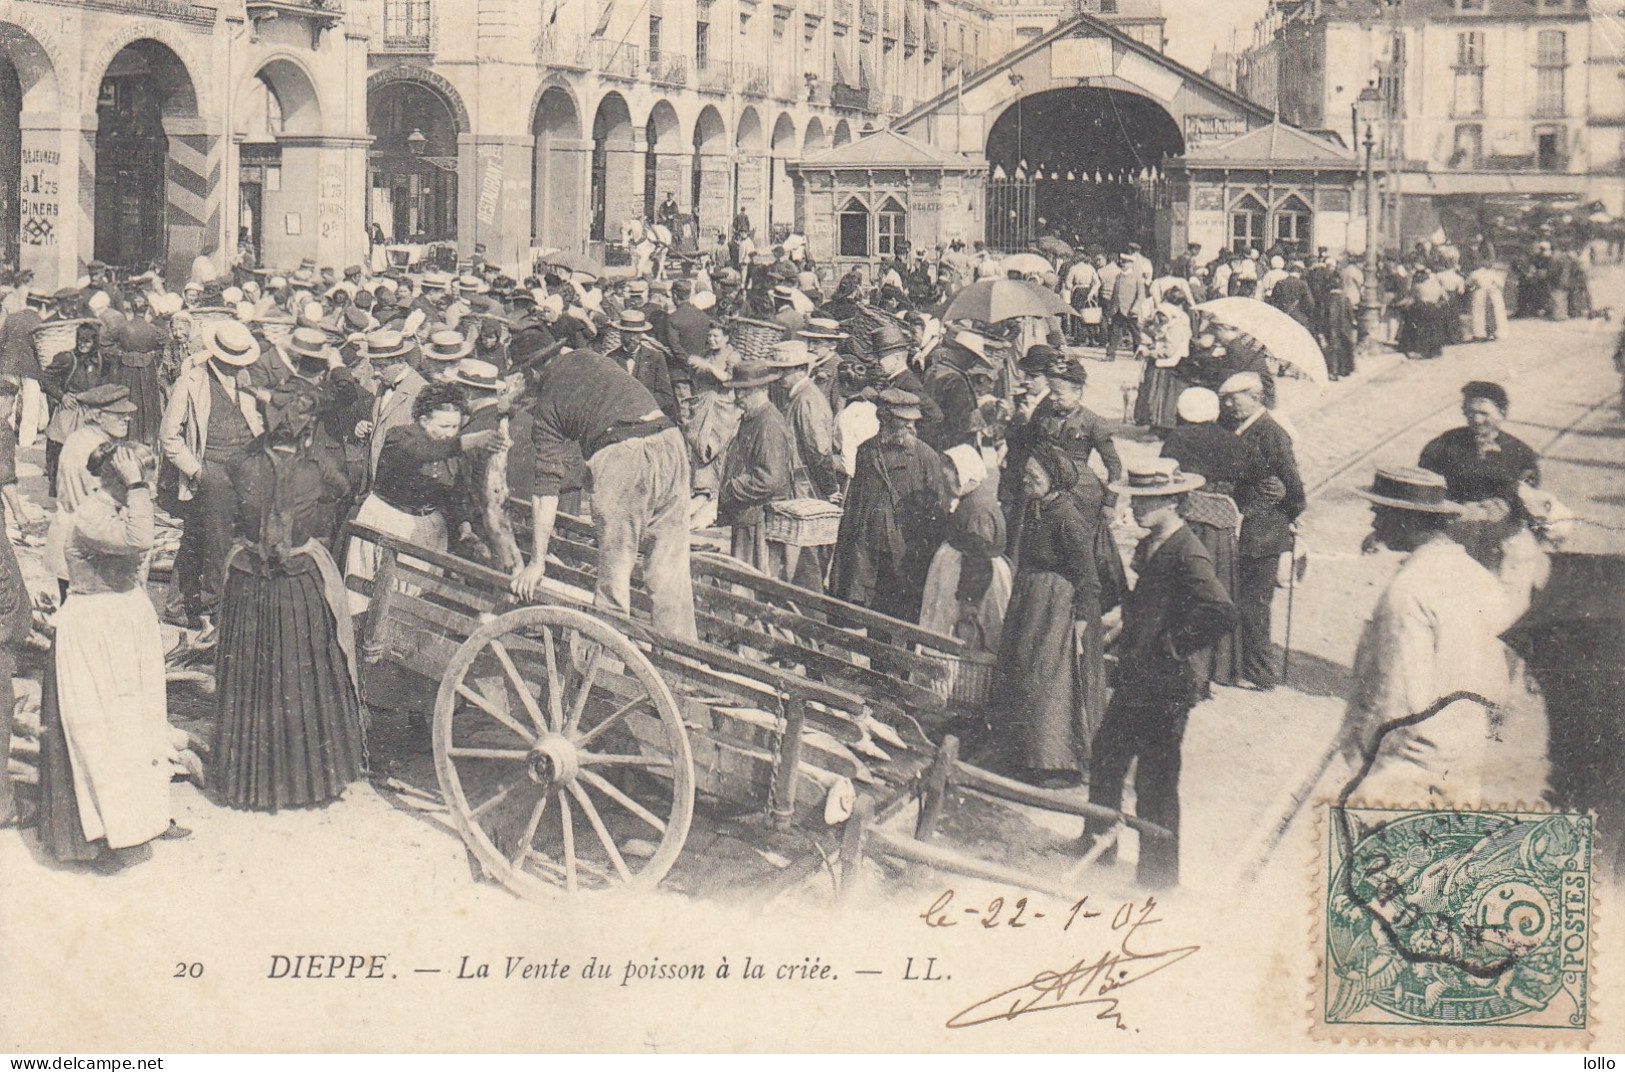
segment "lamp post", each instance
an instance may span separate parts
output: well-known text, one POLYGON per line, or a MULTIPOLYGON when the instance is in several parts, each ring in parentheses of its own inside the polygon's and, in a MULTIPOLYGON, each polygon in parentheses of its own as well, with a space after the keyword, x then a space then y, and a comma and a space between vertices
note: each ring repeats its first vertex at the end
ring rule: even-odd
POLYGON ((1356 123, 1364 126, 1363 148, 1365 152, 1366 242, 1363 284, 1361 292, 1359 335, 1367 348, 1374 347, 1380 319, 1377 243, 1379 210, 1374 162, 1374 123, 1382 107, 1382 96, 1374 85, 1367 85, 1355 103, 1356 123))

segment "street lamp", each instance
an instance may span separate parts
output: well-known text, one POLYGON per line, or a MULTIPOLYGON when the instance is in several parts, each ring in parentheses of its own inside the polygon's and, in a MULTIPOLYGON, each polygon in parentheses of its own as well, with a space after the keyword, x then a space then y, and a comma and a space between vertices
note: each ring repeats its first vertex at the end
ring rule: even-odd
POLYGON ((1354 106, 1357 128, 1364 127, 1363 147, 1365 151, 1366 241, 1364 274, 1365 278, 1361 293, 1360 320, 1360 335, 1368 349, 1374 347, 1380 318, 1377 243, 1378 200, 1374 162, 1374 125, 1381 116, 1384 104, 1382 95, 1374 84, 1368 84, 1356 100, 1354 106))
POLYGON ((413 156, 424 156, 428 142, 427 138, 420 129, 415 128, 406 139, 406 144, 409 151, 413 156))

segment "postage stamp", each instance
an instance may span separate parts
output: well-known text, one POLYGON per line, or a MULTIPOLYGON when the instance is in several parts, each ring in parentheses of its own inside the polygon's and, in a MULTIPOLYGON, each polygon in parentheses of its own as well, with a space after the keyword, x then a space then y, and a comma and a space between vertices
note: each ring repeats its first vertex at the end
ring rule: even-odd
POLYGON ((1590 1033, 1593 1018, 1588 999, 1593 941, 1592 818, 1587 815, 1471 810, 1409 810, 1331 806, 1326 824, 1322 969, 1320 973, 1316 1033, 1327 1038, 1415 1037, 1418 1030, 1464 1041, 1488 1041, 1497 1031, 1590 1033))

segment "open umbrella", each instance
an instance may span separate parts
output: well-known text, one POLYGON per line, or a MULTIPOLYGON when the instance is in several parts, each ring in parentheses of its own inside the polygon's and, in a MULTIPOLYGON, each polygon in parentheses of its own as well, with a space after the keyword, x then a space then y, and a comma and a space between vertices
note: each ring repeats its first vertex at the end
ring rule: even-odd
POLYGON ((1310 331, 1287 314, 1261 300, 1243 297, 1226 297, 1200 304, 1197 308, 1221 323, 1246 333, 1259 341, 1275 360, 1298 371, 1312 381, 1318 383, 1327 383, 1328 376, 1324 354, 1310 331))
POLYGON ((1066 242, 1054 236, 1045 236, 1038 239, 1034 244, 1038 251, 1051 257, 1062 258, 1071 258, 1074 254, 1074 248, 1066 242))
POLYGON ((999 263, 1000 270, 1007 273, 1016 273, 1021 275, 1036 274, 1041 275, 1055 270, 1054 266, 1047 258, 1035 253, 1020 253, 1005 257, 999 263))
POLYGON ((1073 311, 1055 293, 1035 284, 1015 279, 987 279, 971 284, 955 295, 941 315, 943 321, 970 320, 994 323, 1026 316, 1069 316, 1073 311))

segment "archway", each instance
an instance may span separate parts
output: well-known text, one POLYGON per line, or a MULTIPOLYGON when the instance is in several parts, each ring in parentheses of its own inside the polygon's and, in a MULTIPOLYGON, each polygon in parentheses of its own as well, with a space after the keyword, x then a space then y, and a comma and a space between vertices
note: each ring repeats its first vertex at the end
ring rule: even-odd
POLYGON ((847 120, 843 119, 837 122, 832 137, 832 147, 839 147, 852 142, 851 127, 847 120))
POLYGON ((697 117, 692 142, 694 154, 690 178, 690 194, 696 217, 701 247, 705 247, 710 236, 726 230, 729 220, 729 150, 724 123, 716 106, 707 105, 697 117))
POLYGON ((676 202, 680 191, 682 168, 680 123, 674 108, 669 101, 660 100, 653 107, 645 125, 644 184, 644 218, 654 221, 662 215, 660 207, 668 193, 676 202))
POLYGON ((754 106, 746 106, 740 113, 735 136, 735 152, 733 170, 734 204, 734 230, 740 229, 740 224, 747 224, 759 244, 767 245, 771 239, 767 224, 767 183, 764 134, 760 118, 754 106))
POLYGON ((819 117, 814 116, 809 121, 803 139, 803 155, 808 156, 821 152, 829 148, 829 140, 822 121, 819 117))
POLYGON ((95 141, 94 256, 112 265, 132 266, 167 260, 177 269, 203 250, 208 239, 206 204, 211 191, 206 152, 196 152, 203 146, 175 145, 182 134, 197 135, 185 123, 198 117, 196 90, 185 64, 166 44, 143 38, 123 47, 113 58, 101 80, 97 97, 97 129, 95 141))
POLYGON ((769 176, 770 231, 774 242, 780 241, 780 232, 794 229, 794 202, 793 187, 787 171, 787 162, 796 156, 796 133, 793 121, 787 113, 781 113, 775 123, 770 145, 771 157, 769 176))
POLYGON ((593 241, 605 241, 609 238, 618 238, 620 220, 636 211, 634 204, 635 183, 630 154, 634 152, 633 131, 629 109, 624 98, 618 92, 609 92, 599 103, 593 123, 590 183, 590 213, 589 238, 593 241))
POLYGON ((458 110, 441 89, 419 80, 400 78, 368 86, 368 131, 375 138, 369 154, 369 225, 377 225, 387 241, 406 243, 455 242, 458 230, 458 110))
POLYGON ((1134 241, 1153 249, 1155 207, 1161 168, 1167 158, 1185 151, 1179 127, 1163 106, 1138 94, 1095 86, 1044 91, 1015 101, 994 122, 987 137, 986 156, 996 175, 988 184, 988 246, 1000 250, 1022 250, 1047 232, 1074 244, 1107 251, 1121 250, 1134 241), (996 177, 1000 168, 1008 177, 996 177))
POLYGON ((549 86, 543 90, 535 106, 531 127, 534 138, 531 228, 532 245, 538 247, 557 247, 575 250, 580 247, 582 236, 579 222, 582 217, 581 123, 576 104, 568 90, 559 86, 549 86))
POLYGON ((51 270, 62 247, 73 242, 63 231, 63 219, 75 210, 70 201, 65 208, 58 131, 23 128, 23 113, 41 117, 61 114, 57 78, 51 58, 39 41, 21 26, 0 22, 0 264, 32 269, 43 285, 54 283, 55 273, 51 270))
POLYGON ((236 111, 239 149, 236 241, 253 251, 255 265, 286 265, 313 249, 313 237, 339 238, 344 227, 343 205, 321 199, 319 149, 294 143, 285 147, 284 138, 308 137, 322 130, 321 106, 309 73, 292 59, 278 58, 265 63, 243 88, 236 111), (290 213, 301 215, 300 235, 290 235, 285 223, 290 213), (302 218, 317 205, 308 233, 302 218), (272 226, 267 221, 284 221, 284 226, 272 226))
POLYGON ((23 94, 21 79, 16 66, 4 52, 0 52, 0 265, 12 266, 20 263, 21 206, 23 198, 22 183, 22 141, 21 118, 23 94))

